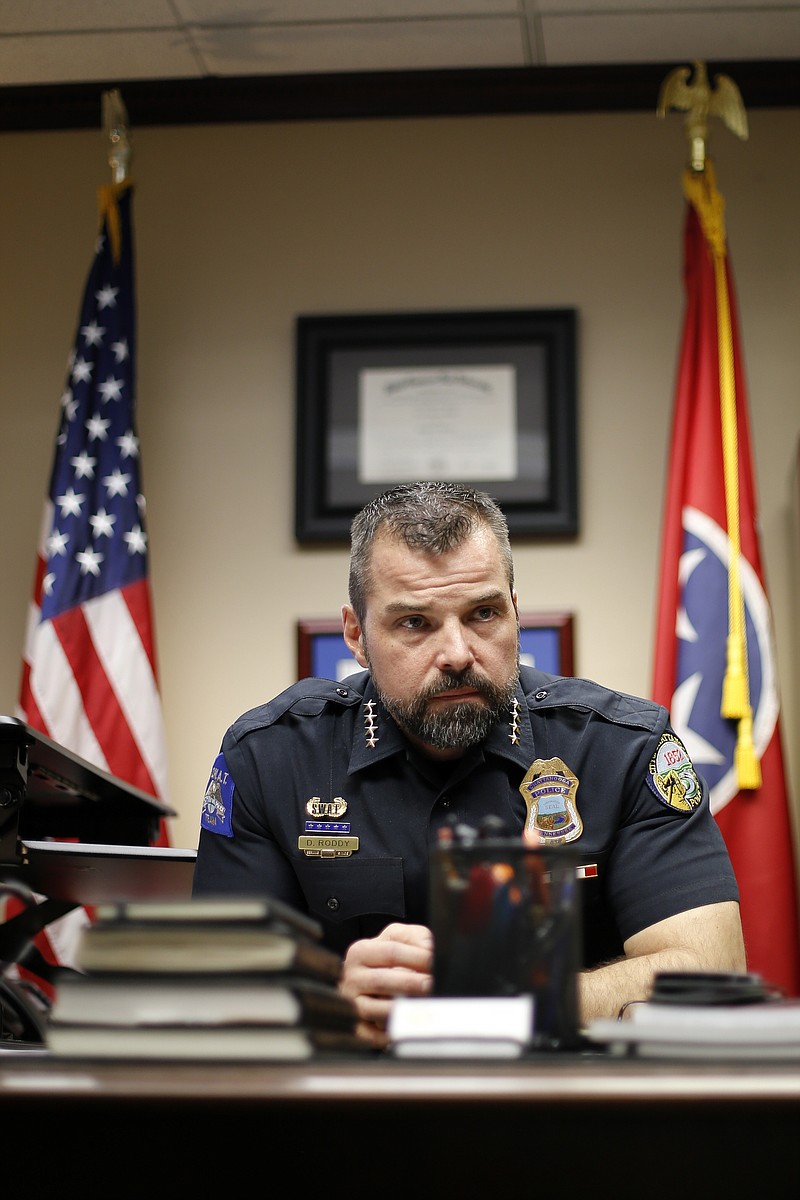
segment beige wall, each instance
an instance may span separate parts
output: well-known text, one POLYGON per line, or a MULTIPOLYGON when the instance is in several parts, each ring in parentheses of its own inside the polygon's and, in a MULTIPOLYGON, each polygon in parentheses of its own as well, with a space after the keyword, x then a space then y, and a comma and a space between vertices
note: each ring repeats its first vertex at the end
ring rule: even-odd
MULTIPOLYGON (((338 615, 346 586, 346 548, 299 549, 293 538, 293 321, 296 314, 427 309, 572 306, 578 310, 581 531, 575 542, 515 545, 521 606, 574 612, 577 671, 633 693, 649 693, 666 460, 682 308, 681 269, 683 130, 679 115, 662 122, 647 113, 234 125, 133 130, 139 321, 139 419, 160 666, 168 741, 174 844, 193 847, 207 773, 228 722, 288 684, 295 674, 295 620, 338 615)), ((0 135, 0 399, 3 439, 0 503, 3 585, 0 595, 0 712, 14 712, 26 609, 65 367, 95 234, 95 186, 109 180, 98 113, 98 130, 0 135)), ((768 589, 773 605, 783 699, 783 729, 793 793, 800 791, 797 472, 800 419, 800 164, 800 111, 752 111, 746 144, 718 125, 711 139, 720 188, 725 195, 747 370, 768 589)))

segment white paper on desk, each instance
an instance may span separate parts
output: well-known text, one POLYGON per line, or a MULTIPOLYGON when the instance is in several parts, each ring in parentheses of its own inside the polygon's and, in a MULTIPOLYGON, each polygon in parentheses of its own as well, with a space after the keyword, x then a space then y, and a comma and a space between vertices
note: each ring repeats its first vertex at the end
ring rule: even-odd
POLYGON ((390 1043, 409 1042, 431 1042, 445 1039, 449 1042, 460 1039, 469 1039, 478 1042, 508 1042, 523 1046, 529 1046, 534 1026, 534 996, 399 996, 392 1001, 387 1028, 390 1043))

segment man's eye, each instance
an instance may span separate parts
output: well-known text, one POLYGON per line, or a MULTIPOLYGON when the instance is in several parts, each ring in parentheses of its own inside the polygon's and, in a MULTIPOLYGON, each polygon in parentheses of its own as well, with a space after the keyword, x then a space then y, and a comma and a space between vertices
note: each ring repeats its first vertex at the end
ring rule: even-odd
POLYGON ((422 628, 425 620, 420 616, 407 616, 401 623, 402 627, 407 629, 414 630, 422 628))
POLYGON ((476 610, 475 616, 478 621, 483 622, 491 620, 496 614, 496 610, 491 607, 483 607, 476 610))

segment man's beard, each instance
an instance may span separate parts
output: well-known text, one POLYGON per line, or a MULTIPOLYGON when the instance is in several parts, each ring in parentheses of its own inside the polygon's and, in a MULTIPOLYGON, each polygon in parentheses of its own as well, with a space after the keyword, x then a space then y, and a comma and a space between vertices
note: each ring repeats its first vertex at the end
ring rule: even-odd
POLYGON ((465 749, 484 740, 495 723, 507 712, 513 701, 518 680, 518 662, 512 677, 503 685, 497 684, 468 670, 457 674, 442 675, 437 682, 420 692, 410 701, 404 702, 393 699, 385 694, 373 676, 373 681, 382 704, 401 728, 407 733, 438 749, 465 749), (466 687, 478 692, 486 703, 480 704, 469 700, 449 702, 440 708, 429 708, 429 700, 442 693, 466 687))

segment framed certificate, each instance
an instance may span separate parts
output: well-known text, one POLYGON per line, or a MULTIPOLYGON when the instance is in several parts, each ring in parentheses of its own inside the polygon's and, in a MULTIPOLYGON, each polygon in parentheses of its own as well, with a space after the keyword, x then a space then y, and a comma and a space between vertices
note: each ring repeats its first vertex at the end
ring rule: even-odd
POLYGON ((351 518, 373 496, 399 483, 434 479, 467 484, 489 492, 503 508, 513 537, 574 536, 578 531, 576 380, 576 312, 570 309, 316 316, 298 316, 296 323, 296 453, 295 536, 299 542, 348 542, 351 518))

